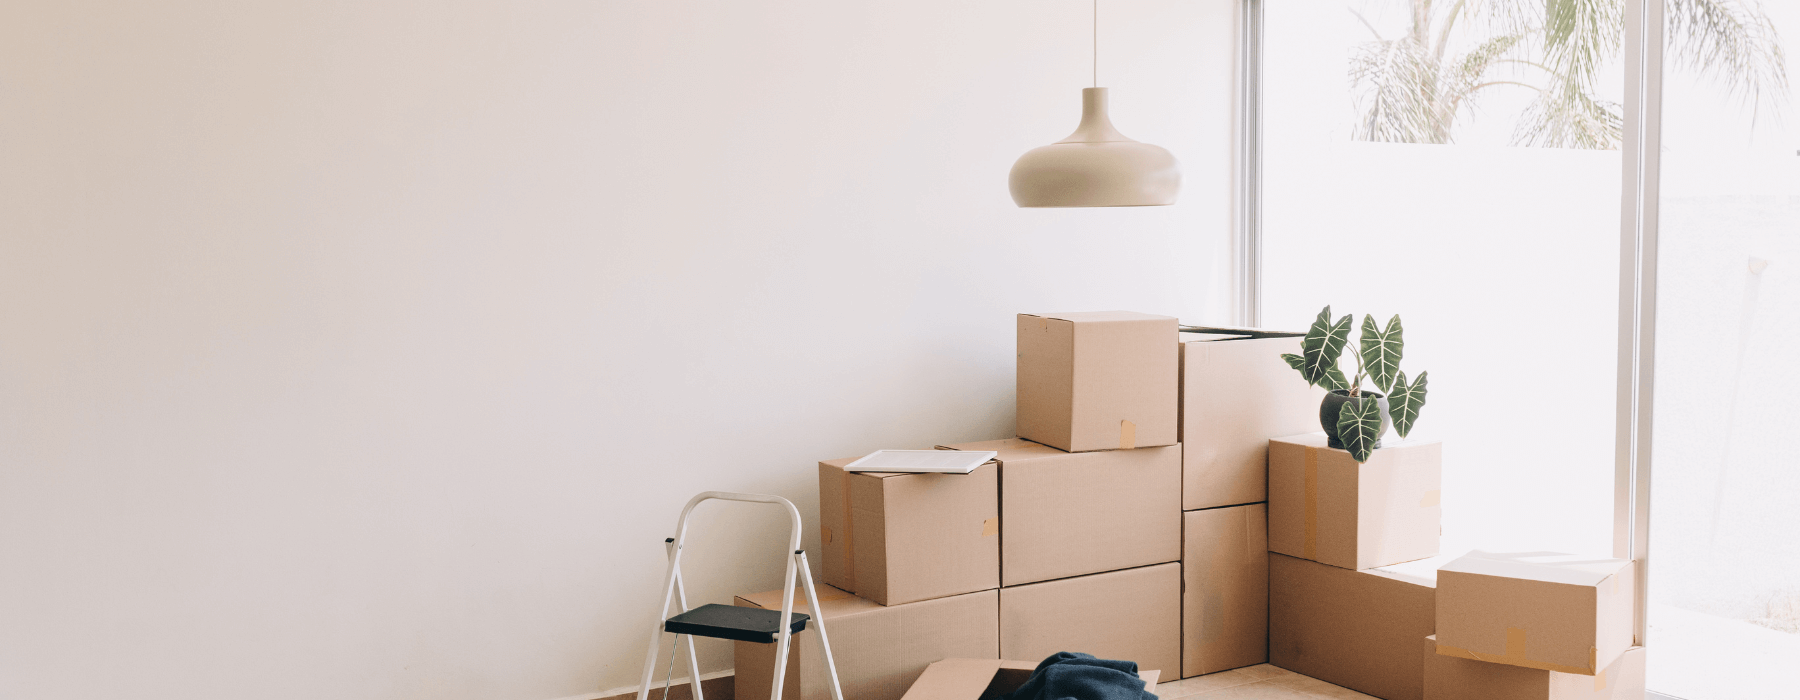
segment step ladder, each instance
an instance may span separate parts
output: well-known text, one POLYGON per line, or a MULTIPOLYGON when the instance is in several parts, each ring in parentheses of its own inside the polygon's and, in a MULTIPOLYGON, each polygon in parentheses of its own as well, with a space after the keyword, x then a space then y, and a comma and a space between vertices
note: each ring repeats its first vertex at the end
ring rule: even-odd
MULTIPOLYGON (((792 636, 806 629, 811 616, 792 612, 796 581, 802 582, 811 609, 815 614, 821 609, 804 551, 800 548, 801 520, 796 506, 782 497, 770 495, 709 491, 698 494, 687 503, 678 520, 675 537, 664 540, 669 563, 664 583, 662 601, 650 638, 650 643, 636 700, 648 700, 663 633, 675 633, 677 652, 684 636, 692 700, 703 700, 693 636, 757 643, 777 643, 777 650, 770 700, 781 700, 792 636), (787 510, 791 525, 782 608, 779 612, 766 609, 714 604, 688 609, 680 573, 680 559, 689 516, 698 504, 710 500, 724 500, 779 505, 787 510), (664 620, 672 602, 678 606, 677 614, 664 620)), ((822 617, 815 622, 829 679, 832 700, 844 700, 822 617)), ((666 699, 669 685, 666 677, 663 695, 666 699)), ((670 659, 671 673, 675 659, 670 659)))

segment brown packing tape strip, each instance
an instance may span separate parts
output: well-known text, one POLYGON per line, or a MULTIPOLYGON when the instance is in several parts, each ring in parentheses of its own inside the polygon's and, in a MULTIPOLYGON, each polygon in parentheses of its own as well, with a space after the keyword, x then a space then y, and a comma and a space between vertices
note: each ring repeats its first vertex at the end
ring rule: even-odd
POLYGON ((1526 653, 1528 635, 1526 629, 1509 627, 1506 634, 1505 653, 1501 655, 1483 653, 1444 644, 1440 641, 1437 645, 1437 654, 1491 663, 1496 663, 1542 670, 1581 675, 1598 675, 1595 662, 1597 649, 1590 647, 1588 666, 1584 668, 1530 659, 1526 653))
POLYGON ((1426 492, 1420 501, 1420 507, 1425 508, 1434 507, 1440 505, 1441 501, 1441 490, 1432 490, 1426 492))
POLYGON ((999 534, 1000 528, 998 517, 994 517, 983 520, 982 536, 986 537, 999 534))
POLYGON ((822 540, 824 545, 829 545, 833 542, 832 531, 829 527, 821 527, 822 540))
POLYGON ((1318 466, 1318 448, 1308 446, 1305 451, 1304 466, 1304 499, 1305 503, 1304 518, 1304 558, 1317 561, 1317 545, 1318 517, 1317 513, 1319 485, 1318 466))
POLYGON ((1129 420, 1121 420, 1120 425, 1120 437, 1119 441, 1120 449, 1129 450, 1135 448, 1135 424, 1129 420))

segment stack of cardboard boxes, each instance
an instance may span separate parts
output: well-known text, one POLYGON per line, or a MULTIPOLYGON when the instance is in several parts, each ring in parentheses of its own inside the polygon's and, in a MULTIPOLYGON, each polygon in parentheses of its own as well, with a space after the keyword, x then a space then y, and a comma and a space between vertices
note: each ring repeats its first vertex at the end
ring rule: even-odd
MULTIPOLYGON (((1319 396, 1270 359, 1299 349, 1299 335, 1240 331, 1182 334, 1175 318, 1125 312, 1020 315, 1017 320, 1017 438, 937 446, 941 449, 995 451, 997 458, 967 475, 856 473, 844 470, 854 457, 819 463, 823 609, 845 694, 863 700, 896 700, 930 663, 945 658, 1036 660, 1065 649, 1132 661, 1169 679, 1264 663, 1267 646, 1266 439, 1304 429, 1314 418, 1319 396), (1193 436, 1184 456, 1181 435, 1193 436)), ((768 645, 739 644, 737 690, 744 698, 766 695, 774 657, 768 645)), ((814 645, 800 644, 784 700, 816 700, 826 696, 825 676, 814 645)), ((776 608, 780 593, 739 596, 736 604, 776 608)))
POLYGON ((1642 648, 1632 647, 1632 563, 1624 560, 1584 559, 1547 553, 1503 554, 1472 553, 1439 566, 1441 443, 1388 440, 1360 465, 1345 450, 1329 448, 1321 432, 1269 440, 1271 656, 1272 664, 1387 700, 1550 700, 1643 698, 1642 648))
MULTIPOLYGON (((1322 391, 1296 379, 1279 355, 1300 352, 1301 333, 1181 329, 1174 318, 1121 311, 1018 316, 1017 438, 937 446, 947 450, 995 451, 998 457, 967 475, 848 472, 849 458, 819 463, 822 607, 844 693, 859 700, 898 700, 928 666, 942 659, 1037 660, 1062 650, 1133 661, 1169 680, 1266 662, 1388 700, 1613 698, 1642 679, 1641 650, 1630 649, 1630 563, 1550 561, 1531 556, 1470 555, 1439 571, 1441 444, 1391 439, 1360 465, 1316 432, 1322 391)), ((816 644, 796 644, 783 700, 822 700, 829 696, 825 670, 816 644)), ((774 662, 772 645, 737 644, 737 695, 766 698, 774 662)), ((738 605, 780 608, 780 590, 737 597, 738 605)))

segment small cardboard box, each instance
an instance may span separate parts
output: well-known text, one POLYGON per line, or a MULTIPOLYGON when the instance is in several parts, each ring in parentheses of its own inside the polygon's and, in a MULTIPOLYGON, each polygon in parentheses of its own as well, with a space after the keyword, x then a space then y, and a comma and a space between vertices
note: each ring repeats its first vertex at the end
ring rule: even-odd
POLYGON ((1402 441, 1389 436, 1365 463, 1359 464, 1344 450, 1328 448, 1323 432, 1269 440, 1269 550, 1347 569, 1361 570, 1437 556, 1441 531, 1441 441, 1402 441))
POLYGON ((1172 445, 1177 443, 1177 349, 1171 341, 1177 337, 1178 321, 1172 317, 1120 311, 1019 315, 1017 322, 1017 433, 1020 437, 1071 452, 1081 452, 1172 445))
POLYGON ((1387 700, 1423 700, 1423 661, 1419 653, 1419 640, 1434 632, 1434 591, 1428 568, 1422 576, 1386 569, 1351 570, 1270 552, 1270 664, 1387 700))
POLYGON ((1426 638, 1424 650, 1425 700, 1626 700, 1642 700, 1646 691, 1644 647, 1632 647, 1594 677, 1508 665, 1488 663, 1438 654, 1435 636, 1426 638))
MULTIPOLYGON (((898 700, 930 663, 947 658, 999 658, 997 591, 986 591, 885 607, 828 586, 818 586, 820 605, 844 697, 859 700, 898 700)), ((793 638, 781 700, 829 700, 831 691, 813 624, 793 638)), ((735 696, 762 700, 770 697, 777 645, 734 641, 735 696)), ((783 591, 777 590, 740 596, 733 602, 740 606, 780 609, 783 591)), ((813 614, 802 590, 796 586, 794 611, 813 614)))
MULTIPOLYGON (((1015 691, 1030 678, 1038 662, 979 659, 946 659, 931 664, 906 693, 901 700, 993 700, 1001 695, 1015 691)), ((1145 682, 1145 689, 1153 691, 1160 675, 1159 670, 1140 670, 1138 676, 1145 682)))
POLYGON ((1180 560, 1181 556, 1180 447, 1174 446, 1073 454, 1018 438, 945 446, 941 449, 997 451, 1000 471, 1000 549, 1002 586, 1009 586, 1180 560))
POLYGON ((1585 557, 1548 552, 1492 553, 1476 551, 1443 565, 1438 572, 1439 592, 1436 605, 1438 654, 1584 676, 1595 676, 1633 645, 1635 568, 1629 560, 1585 557))
POLYGON ((1204 332, 1180 332, 1180 406, 1178 439, 1183 445, 1183 509, 1192 510, 1267 501, 1268 439, 1317 430, 1324 390, 1309 385, 1279 357, 1284 353, 1300 353, 1303 334, 1239 329, 1208 329, 1204 332))
POLYGON ((1192 511, 1184 513, 1183 576, 1183 634, 1181 678, 1207 674, 1266 662, 1268 645, 1268 572, 1266 507, 1263 503, 1242 506, 1192 511))
POLYGON ((854 458, 819 463, 821 541, 825 558, 820 567, 827 583, 883 605, 894 605, 999 587, 1000 559, 998 465, 990 462, 968 474, 852 473, 844 469, 854 458))
POLYGON ((1134 660, 1141 669, 1178 669, 1181 659, 1181 566, 1171 563, 1000 589, 1000 645, 1002 658, 1041 659, 1060 651, 1083 652, 1105 659, 1134 660))

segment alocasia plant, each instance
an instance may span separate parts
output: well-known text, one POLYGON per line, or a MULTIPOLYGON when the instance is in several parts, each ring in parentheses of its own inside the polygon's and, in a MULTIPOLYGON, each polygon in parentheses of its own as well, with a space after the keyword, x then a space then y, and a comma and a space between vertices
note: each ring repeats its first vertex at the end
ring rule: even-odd
POLYGON ((1381 420, 1379 404, 1375 397, 1365 395, 1362 386, 1366 378, 1388 398, 1388 411, 1396 432, 1403 438, 1410 433, 1426 400, 1427 372, 1420 372, 1409 384, 1406 373, 1399 369, 1404 349, 1402 324, 1399 315, 1393 316, 1384 327, 1378 326, 1372 316, 1365 315, 1355 353, 1358 368, 1351 379, 1337 365, 1347 343, 1353 316, 1348 314, 1333 323, 1329 305, 1320 312, 1303 340, 1301 354, 1282 354, 1282 360, 1302 374, 1308 383, 1332 391, 1344 391, 1350 399, 1340 411, 1337 425, 1338 439, 1358 462, 1366 462, 1380 436, 1381 420))

